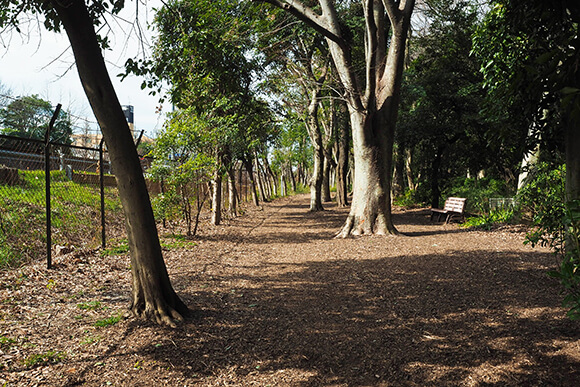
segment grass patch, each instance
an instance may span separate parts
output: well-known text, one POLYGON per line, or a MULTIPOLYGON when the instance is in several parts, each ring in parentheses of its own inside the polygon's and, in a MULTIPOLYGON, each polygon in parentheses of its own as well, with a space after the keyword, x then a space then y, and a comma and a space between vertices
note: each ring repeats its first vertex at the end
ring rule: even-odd
POLYGON ((109 256, 113 256, 124 255, 129 253, 129 249, 128 240, 126 239, 122 239, 122 240, 115 242, 114 245, 108 248, 104 249, 100 252, 101 257, 109 256))
POLYGON ((98 320, 94 323, 95 328, 96 327, 105 327, 114 325, 123 319, 121 312, 117 315, 113 316, 104 319, 98 320))
POLYGON ((186 249, 191 248, 197 246, 197 243, 188 238, 187 236, 178 234, 167 234, 163 236, 160 242, 162 247, 166 249, 186 249))
POLYGON ((16 344, 17 341, 15 339, 0 335, 0 348, 3 349, 7 349, 11 347, 16 344))
POLYGON ((86 336, 80 343, 80 345, 90 345, 98 342, 102 340, 102 337, 100 336, 86 336))
POLYGON ((97 301, 89 301, 89 302, 77 304, 77 307, 82 310, 95 310, 103 308, 101 302, 97 301))
POLYGON ((30 368, 43 365, 50 364, 54 364, 59 362, 63 360, 67 355, 63 352, 49 351, 44 353, 31 355, 24 360, 23 362, 26 367, 30 368))

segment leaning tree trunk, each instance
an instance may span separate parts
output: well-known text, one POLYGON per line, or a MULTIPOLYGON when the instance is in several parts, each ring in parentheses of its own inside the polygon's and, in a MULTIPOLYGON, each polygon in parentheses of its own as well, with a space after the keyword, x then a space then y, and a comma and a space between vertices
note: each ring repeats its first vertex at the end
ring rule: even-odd
POLYGON ((112 166, 114 170, 125 216, 127 233, 131 255, 133 294, 130 310, 136 316, 151 319, 160 324, 175 326, 175 320, 182 320, 188 309, 175 292, 170 282, 167 270, 162 255, 156 225, 138 155, 128 126, 116 94, 109 77, 93 25, 84 1, 68 1, 66 7, 56 0, 52 3, 62 23, 70 41, 80 79, 92 109, 101 128, 109 153, 112 166))

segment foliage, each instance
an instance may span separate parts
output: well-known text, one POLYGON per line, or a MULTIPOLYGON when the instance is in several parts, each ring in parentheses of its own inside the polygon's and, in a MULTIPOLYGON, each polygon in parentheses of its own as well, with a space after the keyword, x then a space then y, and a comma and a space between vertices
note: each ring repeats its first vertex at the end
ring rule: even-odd
MULTIPOLYGON (((14 136, 39 140, 44 140, 48 129, 48 125, 53 115, 54 111, 50 102, 42 99, 36 95, 32 95, 15 99, 7 105, 5 109, 0 109, 0 122, 2 126, 0 133, 14 136)), ((50 136, 51 141, 63 144, 72 144, 72 126, 71 117, 67 112, 61 111, 58 118, 55 122, 53 129, 50 136)))
POLYGON ((101 256, 114 256, 128 254, 129 252, 129 248, 127 239, 122 239, 122 240, 109 243, 113 246, 103 249, 100 253, 101 256))
POLYGON ((506 208, 504 209, 496 209, 490 210, 488 214, 484 214, 474 217, 470 217, 461 225, 464 227, 470 227, 488 230, 490 230, 495 226, 503 224, 512 224, 517 222, 518 218, 517 209, 513 208, 506 208))
POLYGON ((414 190, 408 190, 403 193, 403 195, 396 197, 393 202, 395 205, 407 208, 413 208, 419 206, 423 206, 421 205, 425 204, 417 200, 416 191, 414 190))
MULTIPOLYGON (((5 28, 12 27, 19 33, 21 33, 21 26, 32 21, 42 21, 46 29, 51 31, 60 32, 62 26, 53 5, 51 1, 31 0, 16 1, 12 0, 2 0, 0 3, 0 28, 5 28), (34 17, 24 17, 23 15, 34 15, 34 17)), ((126 0, 91 0, 87 2, 87 10, 94 26, 102 26, 105 22, 104 14, 117 14, 124 6, 126 0)), ((108 48, 108 38, 105 31, 105 36, 96 35, 102 48, 108 48)))
POLYGON ((564 228, 563 220, 565 216, 565 205, 566 201, 565 192, 565 177, 566 175, 565 166, 554 166, 545 162, 536 164, 531 171, 530 169, 525 185, 518 192, 518 201, 524 214, 529 214, 536 229, 528 234, 527 240, 534 245, 539 244, 553 248, 563 245, 564 232, 564 228))
POLYGON ((199 214, 208 195, 207 186, 215 169, 215 159, 207 155, 211 153, 214 132, 210 131, 208 121, 197 115, 193 109, 188 109, 174 112, 164 130, 160 133, 153 149, 154 161, 149 172, 151 178, 155 181, 162 182, 163 192, 154 198, 152 203, 157 220, 171 221, 181 217, 186 223, 188 235, 195 235, 199 218, 199 214))
POLYGON ((532 150, 539 142, 543 151, 552 153, 562 152, 564 147, 562 134, 568 117, 580 117, 580 87, 577 64, 580 56, 578 36, 578 22, 580 18, 580 9, 576 2, 565 0, 548 1, 494 0, 490 11, 475 34, 473 52, 482 62, 481 70, 485 80, 484 84, 489 92, 493 103, 488 104, 489 112, 505 122, 506 133, 514 126, 522 126, 531 130, 525 145, 527 150, 532 150))
POLYGON ((565 210, 565 214, 562 220, 565 232, 565 243, 560 239, 557 245, 552 245, 556 253, 561 259, 561 264, 559 270, 551 271, 548 274, 555 278, 559 279, 564 288, 567 293, 563 300, 563 306, 570 308, 567 314, 570 319, 575 320, 580 320, 580 217, 580 200, 574 200, 566 203, 565 210))
POLYGON ((547 163, 540 163, 530 173, 527 183, 519 192, 519 199, 524 209, 531 213, 535 229, 527 234, 525 243, 529 243, 533 246, 539 245, 549 247, 560 260, 559 270, 549 271, 549 275, 559 280, 567 293, 563 301, 563 306, 569 308, 568 317, 574 320, 580 319, 580 260, 580 200, 566 200, 564 183, 566 174, 565 166, 555 167, 547 163))

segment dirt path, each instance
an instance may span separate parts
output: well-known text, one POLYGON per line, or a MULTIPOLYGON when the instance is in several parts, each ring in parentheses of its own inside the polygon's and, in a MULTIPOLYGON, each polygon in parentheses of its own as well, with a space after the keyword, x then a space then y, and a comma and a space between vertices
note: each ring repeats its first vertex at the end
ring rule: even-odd
POLYGON ((0 335, 15 342, 0 343, 0 384, 7 380, 9 385, 36 385, 211 386, 215 385, 306 386, 580 386, 580 325, 565 319, 560 303, 559 286, 544 273, 557 264, 547 251, 523 246, 523 234, 516 229, 487 232, 462 230, 455 225, 430 224, 427 210, 395 211, 395 222, 403 237, 365 237, 342 240, 333 239, 348 211, 332 207, 321 213, 308 213, 308 196, 301 195, 266 204, 262 211, 253 210, 223 226, 203 229, 194 246, 166 251, 166 259, 175 288, 197 315, 173 331, 131 319, 104 328, 93 324, 127 306, 130 289, 127 257, 62 256, 54 272, 45 272, 41 264, 2 274, 0 335), (24 366, 21 361, 31 355, 51 352, 66 354, 56 364, 24 366), (81 309, 79 305, 96 305, 95 309, 81 309))

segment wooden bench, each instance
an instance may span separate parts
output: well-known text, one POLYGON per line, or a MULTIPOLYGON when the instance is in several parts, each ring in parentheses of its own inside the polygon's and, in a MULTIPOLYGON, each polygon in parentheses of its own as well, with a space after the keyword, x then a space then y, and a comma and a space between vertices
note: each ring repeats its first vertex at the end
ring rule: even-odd
POLYGON ((464 211, 466 200, 466 198, 450 197, 445 201, 444 209, 432 208, 431 211, 431 221, 433 221, 435 215, 437 215, 437 221, 440 221, 443 216, 445 216, 445 223, 449 223, 450 220, 454 217, 460 217, 464 218, 464 211))

